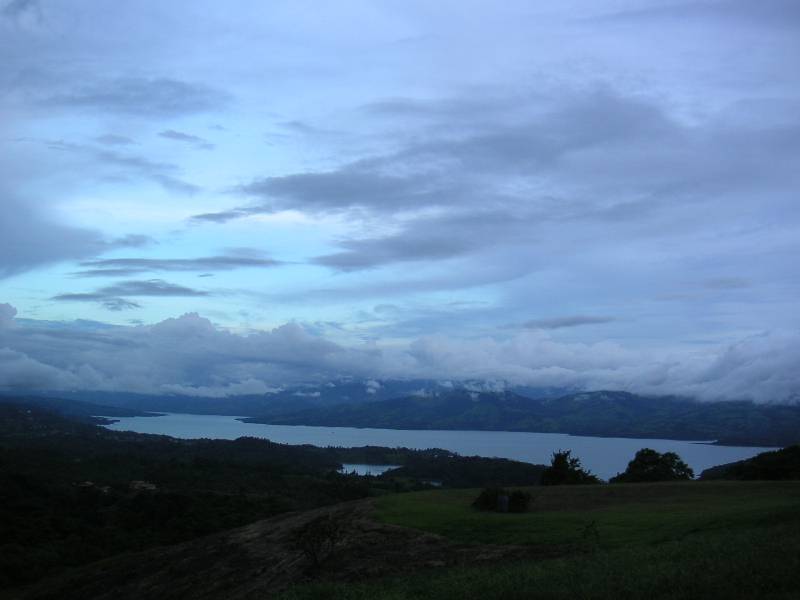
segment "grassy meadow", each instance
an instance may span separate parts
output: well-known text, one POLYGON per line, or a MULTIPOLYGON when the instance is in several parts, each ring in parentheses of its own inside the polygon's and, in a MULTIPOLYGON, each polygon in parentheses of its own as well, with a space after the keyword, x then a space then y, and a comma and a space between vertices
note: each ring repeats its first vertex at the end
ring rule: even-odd
POLYGON ((524 545, 520 560, 493 566, 433 570, 410 577, 354 584, 320 584, 297 587, 286 594, 285 599, 462 598, 800 598, 800 482, 688 482, 680 483, 573 486, 528 489, 535 496, 532 511, 524 514, 481 513, 469 506, 480 490, 444 490, 387 496, 376 499, 377 515, 381 521, 436 533, 460 542, 524 545))

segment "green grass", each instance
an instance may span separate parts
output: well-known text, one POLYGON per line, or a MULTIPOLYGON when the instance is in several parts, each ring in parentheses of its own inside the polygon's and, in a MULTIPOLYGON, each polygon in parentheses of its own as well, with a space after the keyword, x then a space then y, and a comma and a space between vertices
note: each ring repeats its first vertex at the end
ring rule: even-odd
POLYGON ((547 547, 560 546, 569 547, 581 542, 587 525, 594 523, 599 534, 599 544, 604 548, 643 543, 655 543, 679 539, 688 534, 701 531, 724 530, 734 527, 761 526, 780 521, 800 509, 800 482, 689 482, 683 483, 582 486, 567 486, 528 488, 535 498, 532 512, 522 514, 481 513, 470 507, 479 490, 447 490, 386 496, 377 500, 377 517, 384 522, 433 532, 458 541, 501 544, 519 544, 547 547))
POLYGON ((459 600, 478 598, 484 600, 559 599, 637 599, 670 600, 690 598, 705 599, 748 600, 756 598, 793 599, 798 597, 800 565, 800 528, 796 521, 789 530, 779 526, 733 533, 706 533, 654 546, 620 549, 560 559, 522 562, 501 566, 464 568, 359 584, 319 584, 296 587, 280 597, 284 600, 410 600, 414 599, 459 600))
POLYGON ((525 559, 502 565, 431 570, 407 577, 352 584, 318 584, 295 587, 281 597, 287 600, 445 599, 576 599, 779 598, 800 598, 800 482, 694 482, 675 484, 562 487, 530 490, 538 495, 534 512, 520 515, 481 513, 469 507, 478 490, 449 490, 380 497, 376 502, 379 520, 441 534, 462 542, 521 544, 560 552, 561 558, 525 559), (583 537, 587 523, 595 522, 599 534, 596 543, 583 537))

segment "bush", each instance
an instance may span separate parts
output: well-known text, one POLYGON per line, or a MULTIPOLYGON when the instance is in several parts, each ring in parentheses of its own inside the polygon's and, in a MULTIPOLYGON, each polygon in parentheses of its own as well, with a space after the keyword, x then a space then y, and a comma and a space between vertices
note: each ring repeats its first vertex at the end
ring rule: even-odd
POLYGON ((532 500, 531 494, 522 490, 513 490, 509 497, 509 507, 508 505, 509 512, 516 513, 523 513, 529 511, 532 500))
POLYGON ((508 494, 503 488, 489 487, 481 491, 478 497, 473 501, 472 506, 478 510, 487 511, 497 511, 499 499, 502 496, 507 496, 508 494))
POLYGON ((527 512, 530 507, 532 499, 531 494, 522 490, 514 490, 510 492, 502 488, 493 487, 483 489, 478 497, 473 501, 472 506, 479 510, 486 511, 520 513, 527 512))

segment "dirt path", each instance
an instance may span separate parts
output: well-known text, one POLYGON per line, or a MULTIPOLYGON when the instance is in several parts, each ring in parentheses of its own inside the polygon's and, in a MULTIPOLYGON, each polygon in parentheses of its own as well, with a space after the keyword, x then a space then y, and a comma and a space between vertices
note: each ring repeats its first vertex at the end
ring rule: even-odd
POLYGON ((12 598, 23 600, 139 600, 146 599, 175 600, 189 598, 196 600, 226 599, 231 600, 267 598, 293 584, 310 580, 358 580, 395 575, 419 570, 524 558, 531 555, 531 551, 520 547, 457 544, 442 537, 416 530, 379 523, 373 517, 374 509, 370 500, 362 500, 300 513, 292 513, 177 545, 124 555, 82 567, 57 578, 51 579, 12 598), (310 554, 298 548, 298 541, 309 528, 317 530, 316 523, 335 523, 337 531, 335 545, 316 566, 310 554))

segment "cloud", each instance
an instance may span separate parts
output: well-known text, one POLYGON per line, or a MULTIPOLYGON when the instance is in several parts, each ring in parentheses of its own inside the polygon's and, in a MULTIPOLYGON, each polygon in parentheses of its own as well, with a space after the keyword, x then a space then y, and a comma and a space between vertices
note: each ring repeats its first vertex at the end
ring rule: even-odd
POLYGON ((112 242, 107 242, 98 232, 88 229, 59 224, 49 217, 42 211, 37 210, 33 202, 23 200, 0 187, 1 212, 0 217, 0 280, 40 266, 57 262, 94 256, 117 245, 112 242))
POLYGON ((475 244, 467 240, 440 238, 430 238, 407 234, 384 238, 349 240, 338 243, 345 251, 315 258, 312 262, 344 271, 359 270, 399 262, 433 260, 454 257, 470 250, 475 244))
MULTIPOLYGON (((794 366, 800 353, 800 332, 768 333, 746 337, 735 343, 685 353, 645 352, 613 342, 583 343, 559 341, 546 331, 523 330, 510 337, 480 337, 467 340, 439 335, 426 335, 404 346, 367 344, 350 347, 334 343, 293 322, 270 330, 238 334, 220 328, 194 312, 151 325, 109 326, 94 322, 50 323, 16 319, 16 326, 0 326, 0 388, 57 389, 89 389, 219 396, 238 393, 265 393, 287 384, 323 382, 342 377, 360 378, 372 390, 385 378, 423 378, 454 381, 484 380, 542 386, 568 386, 583 389, 620 389, 649 394, 678 394, 712 400, 740 398, 776 402, 800 399, 800 376, 794 366)), ((7 317, 13 314, 6 304, 2 309, 7 317)))
POLYGON ((596 21, 612 21, 638 23, 663 20, 675 20, 683 22, 700 19, 722 25, 731 22, 738 22, 750 26, 757 25, 772 28, 793 28, 800 27, 800 7, 792 0, 774 0, 756 3, 745 0, 713 0, 698 2, 681 2, 618 12, 602 16, 596 21))
POLYGON ((225 271, 243 268, 270 268, 284 264, 271 258, 260 257, 227 255, 174 259, 160 258, 128 258, 100 259, 80 262, 80 266, 86 269, 74 274, 83 277, 124 276, 142 273, 163 271, 172 272, 211 271, 225 271))
POLYGON ((128 174, 150 180, 160 185, 168 191, 190 195, 199 191, 199 187, 175 177, 173 174, 179 170, 177 166, 170 163, 156 162, 140 156, 125 154, 109 150, 89 150, 88 153, 99 162, 114 167, 120 168, 128 174))
POLYGON ((352 271, 405 262, 445 260, 488 249, 499 244, 508 244, 523 240, 528 242, 528 218, 523 214, 514 214, 505 210, 489 211, 475 208, 474 212, 460 213, 455 209, 439 216, 418 218, 407 221, 399 232, 378 238, 350 239, 336 242, 343 251, 314 258, 312 262, 344 271, 352 271))
POLYGON ((545 319, 530 320, 521 325, 528 329, 556 329, 576 327, 586 325, 610 323, 617 319, 610 317, 581 315, 569 316, 545 319))
POLYGON ((41 20, 42 16, 39 0, 9 0, 0 11, 0 15, 7 18, 16 20, 28 15, 32 15, 37 20, 41 20))
POLYGON ((306 173, 260 179, 239 187, 239 192, 248 196, 262 197, 268 201, 263 208, 264 212, 293 208, 308 211, 334 211, 343 209, 382 206, 395 210, 411 203, 417 204, 425 202, 430 199, 432 191, 417 188, 413 179, 362 170, 354 167, 348 167, 338 171, 323 173, 306 173))
POLYGON ((135 302, 122 298, 109 297, 101 300, 101 304, 107 309, 113 311, 121 311, 139 308, 142 306, 135 302))
POLYGON ((158 279, 137 281, 135 280, 122 282, 103 287, 93 292, 77 293, 66 293, 53 296, 52 300, 61 301, 84 302, 98 302, 107 309, 116 311, 139 308, 140 305, 125 298, 123 296, 142 297, 197 297, 210 296, 209 292, 195 289, 171 283, 158 279))
MULTIPOLYGON (((85 157, 94 162, 96 166, 103 167, 117 177, 141 179, 153 182, 171 192, 190 195, 199 191, 199 187, 175 176, 181 169, 174 163, 155 161, 139 155, 122 152, 108 148, 99 148, 94 146, 71 143, 57 140, 45 142, 50 149, 68 153, 81 157, 85 157)), ((115 145, 106 143, 105 147, 115 145)))
POLYGON ((69 389, 79 383, 79 378, 67 371, 40 362, 22 353, 16 352, 8 348, 0 347, 0 389, 9 390, 21 389, 25 390, 48 389, 69 389))
POLYGON ((89 82, 66 92, 54 94, 40 100, 39 104, 50 107, 73 108, 144 117, 176 117, 220 110, 226 107, 230 99, 229 95, 210 86, 167 78, 121 78, 110 80, 89 82))
POLYGON ((17 312, 16 308, 11 305, 7 303, 0 303, 0 328, 8 327, 12 325, 17 312))
POLYGON ((105 145, 114 146, 124 146, 137 144, 134 140, 126 136, 115 134, 105 134, 94 138, 95 142, 105 145))
POLYGON ((305 136, 333 136, 342 135, 342 132, 318 127, 300 120, 290 120, 278 123, 278 126, 293 133, 305 136))
POLYGON ((232 220, 248 216, 248 215, 253 214, 245 209, 234 209, 232 210, 198 214, 191 217, 191 221, 218 223, 225 223, 232 220))
POLYGON ((209 150, 215 148, 214 144, 210 143, 206 140, 200 137, 193 135, 170 129, 160 131, 158 135, 163 138, 192 145, 198 148, 209 150))

